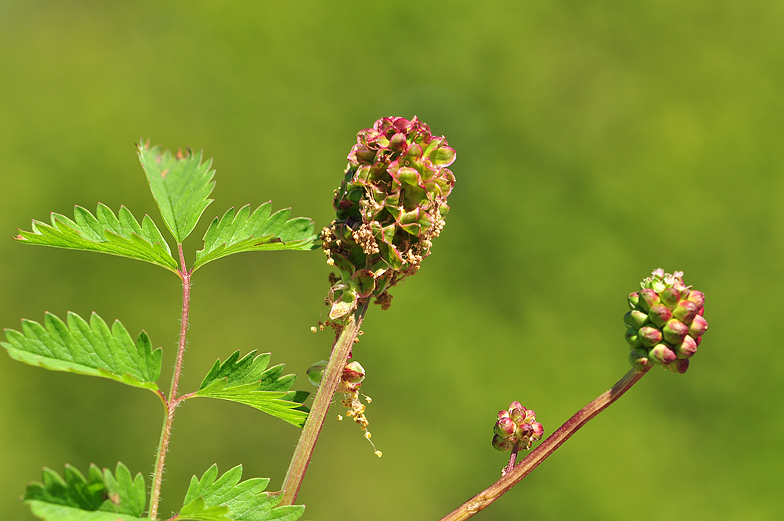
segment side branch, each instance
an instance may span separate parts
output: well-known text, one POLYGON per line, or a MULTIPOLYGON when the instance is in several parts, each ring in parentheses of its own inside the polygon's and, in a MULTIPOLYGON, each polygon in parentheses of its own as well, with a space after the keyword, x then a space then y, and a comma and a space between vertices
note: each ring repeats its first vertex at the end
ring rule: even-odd
POLYGON ((449 514, 443 517, 440 521, 461 521, 471 517, 488 506, 518 483, 583 426, 594 417, 623 395, 630 388, 646 373, 646 372, 634 369, 629 372, 610 389, 595 399, 574 415, 503 477, 449 514))

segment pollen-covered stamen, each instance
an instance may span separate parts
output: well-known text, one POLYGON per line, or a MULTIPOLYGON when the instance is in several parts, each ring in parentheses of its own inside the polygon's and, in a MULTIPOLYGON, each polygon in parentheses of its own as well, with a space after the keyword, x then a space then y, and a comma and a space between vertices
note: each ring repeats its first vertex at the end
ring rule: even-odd
POLYGON ((364 223, 358 229, 352 232, 352 236, 356 242, 356 243, 360 245, 365 254, 371 255, 379 253, 379 248, 375 238, 370 224, 364 223))
POLYGON ((361 393, 361 384, 365 377, 365 371, 361 364, 356 361, 352 361, 345 366, 338 389, 338 392, 342 393, 343 397, 341 404, 347 409, 346 416, 358 424, 364 433, 364 437, 371 443, 377 456, 381 457, 381 452, 377 450, 376 446, 371 439, 371 435, 368 430, 369 422, 365 414, 366 407, 362 402, 360 397, 364 396, 367 403, 373 402, 370 398, 361 393))

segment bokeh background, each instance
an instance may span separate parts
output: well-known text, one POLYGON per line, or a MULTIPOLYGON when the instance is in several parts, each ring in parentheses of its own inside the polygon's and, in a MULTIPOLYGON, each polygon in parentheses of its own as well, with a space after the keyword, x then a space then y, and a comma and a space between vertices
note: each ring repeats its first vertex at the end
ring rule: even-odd
MULTIPOLYGON (((780 352, 784 285, 784 9, 780 1, 410 2, 72 2, 0 1, 0 230, 0 327, 17 328, 22 317, 41 321, 46 310, 62 316, 68 311, 122 321, 134 336, 143 328, 165 352, 164 387, 170 377, 179 317, 179 279, 158 267, 116 257, 14 244, 13 235, 53 212, 72 215, 74 203, 94 210, 98 202, 160 220, 134 151, 140 135, 171 148, 190 146, 216 159, 215 201, 186 245, 191 260, 210 219, 231 207, 272 201, 324 226, 331 220, 331 200, 357 132, 384 115, 419 116, 458 151, 448 225, 418 275, 396 289, 391 310, 370 309, 355 356, 368 370, 370 432, 385 456, 378 460, 354 423, 328 420, 300 496, 310 520, 436 520, 498 478, 506 457, 490 446, 495 413, 514 399, 535 410, 548 433, 628 371, 624 329, 625 297, 655 267, 685 271, 687 282, 706 292, 709 330, 686 376, 655 370, 508 494, 476 517, 483 520, 778 519, 784 510, 782 441, 784 436, 784 366, 780 352)), ((163 413, 154 395, 109 381, 30 368, 3 356, 0 360, 0 507, 4 519, 33 519, 18 498, 45 465, 62 472, 64 465, 113 467, 118 460, 149 477, 163 413)), ((195 389, 213 362, 239 349, 269 351, 294 374, 328 355, 331 335, 308 330, 322 316, 328 269, 319 251, 242 254, 208 265, 194 279, 190 335, 183 389, 195 389)), ((222 472, 242 462, 246 477, 269 477, 278 490, 299 430, 242 405, 194 399, 177 413, 161 512, 178 510, 189 478, 217 462, 222 472)), ((312 389, 303 376, 297 388, 312 389)))

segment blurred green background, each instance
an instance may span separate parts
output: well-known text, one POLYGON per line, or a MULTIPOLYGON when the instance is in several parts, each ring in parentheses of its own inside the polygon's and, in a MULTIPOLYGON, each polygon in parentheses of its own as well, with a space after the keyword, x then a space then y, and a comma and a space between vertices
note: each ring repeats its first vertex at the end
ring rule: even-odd
MULTIPOLYGON (((338 185, 357 131, 388 115, 419 116, 458 151, 449 222, 419 274, 397 289, 391 310, 370 309, 355 356, 370 373, 363 390, 375 399, 368 411, 374 441, 385 456, 378 460, 354 423, 328 420, 300 496, 309 520, 436 520, 498 478, 506 457, 490 446, 495 413, 514 399, 535 410, 548 433, 628 371, 624 328, 625 298, 655 267, 685 271, 687 282, 706 292, 709 330, 686 376, 655 370, 477 520, 778 519, 783 511, 784 364, 778 350, 784 302, 784 13, 781 1, 545 2, 66 2, 0 1, 0 148, 3 203, 0 207, 0 327, 18 328, 21 317, 42 321, 44 311, 119 318, 134 335, 145 328, 170 368, 178 331, 179 279, 157 267, 117 257, 18 245, 10 237, 53 212, 72 215, 74 203, 94 210, 98 202, 159 218, 134 151, 140 135, 171 148, 190 146, 216 159, 215 201, 186 245, 192 259, 209 220, 232 206, 272 202, 325 225, 331 220, 331 193, 338 185)), ((118 460, 149 477, 163 413, 154 395, 108 381, 43 370, 0 357, 0 505, 4 520, 33 518, 18 498, 44 465, 62 472, 64 464, 114 466, 118 460)), ((193 285, 192 316, 183 390, 195 389, 212 363, 238 349, 269 351, 297 375, 328 354, 331 334, 308 331, 322 315, 329 270, 320 251, 236 255, 199 270, 193 285)), ((161 512, 178 510, 189 478, 217 462, 222 472, 242 462, 246 477, 269 477, 278 490, 299 430, 242 405, 196 400, 184 404, 176 419, 161 512)), ((297 388, 312 390, 303 376, 297 388)))

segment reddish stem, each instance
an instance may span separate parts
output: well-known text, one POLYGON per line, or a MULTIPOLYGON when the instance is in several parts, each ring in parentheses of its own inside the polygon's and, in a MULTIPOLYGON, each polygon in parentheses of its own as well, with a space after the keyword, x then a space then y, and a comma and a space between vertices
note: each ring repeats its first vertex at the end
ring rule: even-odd
POLYGON ((180 276, 183 288, 181 322, 181 327, 176 362, 168 400, 164 399, 161 393, 166 411, 157 453, 152 486, 149 513, 149 517, 153 520, 157 519, 165 460, 171 435, 173 421, 176 409, 179 404, 178 394, 178 385, 182 370, 183 360, 186 344, 186 338, 188 326, 191 277, 191 272, 187 270, 183 252, 182 245, 178 244, 180 263, 180 268, 177 272, 180 276))
POLYGON ((461 521, 471 517, 488 506, 518 483, 591 419, 619 398, 643 376, 645 372, 634 369, 629 372, 610 389, 591 402, 573 416, 518 464, 492 485, 485 490, 481 492, 449 514, 443 517, 440 521, 461 521))
POLYGON ((301 435, 297 445, 280 492, 281 505, 292 505, 296 499, 298 493, 333 397, 336 391, 349 356, 358 334, 369 303, 369 301, 360 304, 359 308, 346 322, 345 326, 335 340, 329 360, 301 435))

